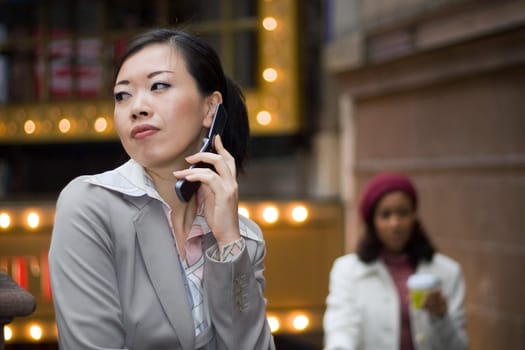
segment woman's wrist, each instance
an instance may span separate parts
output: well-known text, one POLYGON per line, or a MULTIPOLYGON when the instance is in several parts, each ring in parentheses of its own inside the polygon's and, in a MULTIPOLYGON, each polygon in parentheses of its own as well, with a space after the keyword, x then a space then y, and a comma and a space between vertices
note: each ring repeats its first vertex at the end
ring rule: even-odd
POLYGON ((222 244, 218 242, 216 250, 212 252, 211 257, 215 260, 222 262, 230 261, 234 258, 244 249, 245 243, 244 239, 239 236, 238 239, 222 244))

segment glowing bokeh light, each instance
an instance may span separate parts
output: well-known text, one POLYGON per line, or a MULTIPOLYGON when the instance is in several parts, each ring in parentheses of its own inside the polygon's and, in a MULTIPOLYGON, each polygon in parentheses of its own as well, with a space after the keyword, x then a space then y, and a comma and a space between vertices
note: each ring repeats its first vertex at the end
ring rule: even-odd
POLYGON ((277 332, 280 328, 280 323, 278 318, 274 316, 268 316, 267 318, 269 326, 272 333, 273 333, 277 332))
POLYGON ((265 111, 263 110, 258 113, 256 117, 257 122, 262 125, 268 125, 271 123, 272 119, 272 118, 271 114, 267 111, 265 111))
POLYGON ((11 217, 6 213, 1 213, 0 216, 0 228, 5 229, 9 228, 9 227, 11 224, 11 217))
POLYGON ((250 218, 250 214, 248 209, 246 207, 240 206, 239 205, 238 212, 239 214, 247 218, 250 218))
POLYGON ((24 124, 24 132, 29 135, 34 133, 36 130, 36 123, 32 120, 26 120, 24 124))
POLYGON ((264 70, 262 75, 264 79, 265 80, 269 82, 273 82, 277 80, 278 76, 278 75, 277 71, 273 68, 268 68, 264 70))
POLYGON ((298 205, 292 209, 291 215, 293 220, 296 222, 303 222, 307 219, 308 215, 308 211, 306 207, 301 205, 298 205))
POLYGON ((94 128, 96 132, 101 133, 107 130, 108 126, 108 122, 106 118, 104 117, 100 117, 98 118, 97 118, 94 124, 94 128))
POLYGON ((27 216, 27 223, 30 228, 34 229, 38 227, 40 222, 40 216, 35 212, 30 212, 27 216))
POLYGON ((278 220, 279 216, 279 214, 278 210, 275 206, 271 206, 271 205, 264 208, 262 214, 263 220, 268 223, 274 223, 278 220))
POLYGON ((6 325, 5 327, 4 325, 4 337, 5 341, 9 341, 11 340, 13 336, 13 332, 11 328, 10 327, 6 325))
POLYGON ((262 24, 263 28, 268 31, 272 31, 276 29, 278 24, 277 20, 273 17, 269 16, 263 19, 262 24))
POLYGON ((43 332, 42 328, 38 325, 32 325, 29 329, 29 334, 31 338, 35 340, 39 340, 42 338, 43 332))
POLYGON ((60 132, 64 133, 68 133, 70 131, 71 127, 71 122, 66 118, 64 118, 60 120, 58 124, 58 129, 59 127, 60 132))
POLYGON ((306 315, 302 315, 302 314, 294 317, 293 322, 292 321, 294 329, 301 331, 306 329, 308 327, 309 323, 309 319, 306 315))

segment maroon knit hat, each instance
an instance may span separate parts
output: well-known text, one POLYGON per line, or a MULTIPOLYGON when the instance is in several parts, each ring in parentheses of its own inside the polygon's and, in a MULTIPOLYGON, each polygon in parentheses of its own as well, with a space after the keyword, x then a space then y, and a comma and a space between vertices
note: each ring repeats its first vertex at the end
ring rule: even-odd
POLYGON ((365 186, 362 192, 360 204, 360 209, 363 220, 367 223, 371 218, 373 209, 382 196, 389 192, 400 190, 406 193, 412 200, 415 208, 417 208, 417 203, 418 201, 415 187, 411 180, 406 176, 402 174, 393 172, 384 172, 372 178, 365 186))

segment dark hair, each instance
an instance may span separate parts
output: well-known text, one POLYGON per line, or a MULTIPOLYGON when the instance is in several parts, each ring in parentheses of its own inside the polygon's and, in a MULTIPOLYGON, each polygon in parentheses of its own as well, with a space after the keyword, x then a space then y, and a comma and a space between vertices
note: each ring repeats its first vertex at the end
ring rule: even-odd
MULTIPOLYGON (((414 267, 416 267, 420 261, 425 261, 430 262, 434 256, 435 248, 429 238, 423 226, 417 219, 412 229, 412 233, 407 243, 404 248, 404 253, 408 254, 409 263, 414 267)), ((375 261, 379 256, 383 248, 383 244, 378 236, 373 220, 373 215, 366 223, 365 234, 359 243, 357 249, 357 254, 360 260, 367 264, 375 261)), ((375 215, 375 212, 377 205, 376 204, 372 210, 375 215)))
POLYGON ((225 109, 228 114, 227 122, 221 138, 225 147, 234 156, 238 171, 242 171, 250 137, 248 117, 244 96, 238 84, 225 75, 219 58, 215 50, 201 38, 185 30, 173 29, 152 29, 137 36, 128 44, 127 48, 121 57, 116 67, 115 76, 116 77, 124 62, 131 56, 146 47, 155 44, 166 44, 178 49, 185 62, 188 71, 196 81, 200 93, 206 96, 211 94, 215 91, 220 91, 225 109))

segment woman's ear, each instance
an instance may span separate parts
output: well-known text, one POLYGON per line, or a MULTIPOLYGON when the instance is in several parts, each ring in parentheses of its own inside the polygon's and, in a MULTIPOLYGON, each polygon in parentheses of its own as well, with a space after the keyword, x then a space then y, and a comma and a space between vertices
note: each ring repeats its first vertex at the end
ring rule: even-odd
POLYGON ((203 121, 203 126, 207 128, 211 126, 213 118, 219 104, 222 103, 222 96, 220 92, 216 91, 213 92, 213 93, 206 98, 206 108, 205 106, 206 112, 205 110, 206 115, 203 121))

